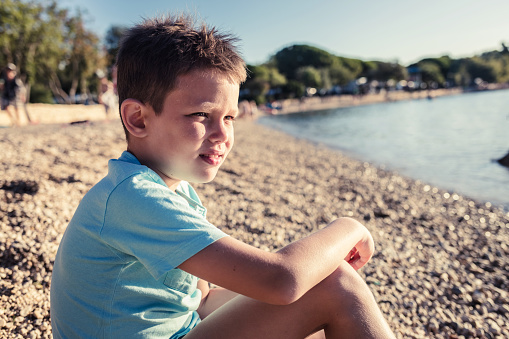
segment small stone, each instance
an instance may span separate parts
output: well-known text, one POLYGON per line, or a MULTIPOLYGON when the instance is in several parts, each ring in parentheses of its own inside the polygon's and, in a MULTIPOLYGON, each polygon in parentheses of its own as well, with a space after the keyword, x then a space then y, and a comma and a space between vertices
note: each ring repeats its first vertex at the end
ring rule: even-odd
POLYGON ((43 311, 39 309, 37 309, 33 314, 35 318, 39 319, 43 319, 44 318, 43 311))
POLYGON ((490 322, 489 327, 489 332, 495 335, 497 335, 501 333, 501 329, 497 323, 495 322, 490 322))
POLYGON ((451 292, 455 295, 460 295, 464 293, 464 289, 463 288, 458 286, 454 286, 451 290, 451 292))
POLYGON ((498 308, 498 312, 502 314, 506 314, 505 315, 509 314, 509 305, 505 304, 501 305, 499 305, 498 308))
POLYGON ((439 330, 439 324, 437 320, 433 319, 428 323, 428 331, 432 333, 437 334, 439 330))

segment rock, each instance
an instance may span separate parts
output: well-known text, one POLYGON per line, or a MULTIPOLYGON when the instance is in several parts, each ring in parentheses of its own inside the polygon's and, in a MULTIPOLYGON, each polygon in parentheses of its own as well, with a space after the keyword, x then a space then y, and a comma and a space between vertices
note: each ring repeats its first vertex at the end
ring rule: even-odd
POLYGON ((509 152, 508 154, 501 158, 497 160, 498 163, 506 167, 509 167, 509 152))

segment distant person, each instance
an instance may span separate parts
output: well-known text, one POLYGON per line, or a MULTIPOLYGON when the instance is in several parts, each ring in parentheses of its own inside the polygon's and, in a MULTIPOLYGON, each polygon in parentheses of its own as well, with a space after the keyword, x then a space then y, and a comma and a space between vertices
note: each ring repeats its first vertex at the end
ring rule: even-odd
POLYGON ((239 111, 238 118, 243 118, 250 119, 250 121, 253 117, 253 114, 252 107, 249 101, 248 100, 244 100, 239 103, 239 111))
POLYGON ((203 25, 197 26, 188 16, 149 19, 129 30, 122 41, 118 54, 118 89, 121 106, 120 114, 126 133, 127 149, 118 159, 110 160, 108 174, 84 196, 63 236, 54 263, 51 287, 51 318, 54 338, 217 338, 304 338, 312 334, 314 338, 394 338, 366 284, 355 271, 363 266, 373 255, 373 239, 365 227, 352 219, 342 218, 311 235, 272 253, 235 240, 207 221, 206 210, 189 182, 205 183, 213 180, 234 143, 233 125, 238 113, 239 86, 246 78, 245 64, 232 44, 233 38, 203 25), (209 281, 222 287, 210 288, 209 281))
MULTIPOLYGON (((24 86, 20 79, 17 78, 17 68, 14 64, 8 63, 4 71, 4 75, 0 81, 2 90, 1 101, 1 109, 7 112, 13 126, 21 126, 21 121, 19 113, 19 107, 23 106, 23 103, 26 99, 24 86)), ((25 108, 26 119, 29 123, 33 123, 28 113, 25 108)))
POLYGON ((101 79, 100 84, 99 98, 99 103, 103 105, 105 109, 106 116, 109 120, 110 116, 110 112, 116 108, 118 104, 118 100, 115 91, 113 82, 104 77, 101 79))
POLYGON ((251 108, 251 114, 253 118, 257 118, 256 117, 258 114, 258 107, 255 101, 253 100, 251 100, 249 104, 250 104, 251 108))

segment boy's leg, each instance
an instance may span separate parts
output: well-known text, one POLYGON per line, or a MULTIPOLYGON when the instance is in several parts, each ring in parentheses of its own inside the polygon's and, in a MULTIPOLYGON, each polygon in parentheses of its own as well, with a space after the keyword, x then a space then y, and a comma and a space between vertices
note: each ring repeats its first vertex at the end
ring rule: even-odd
POLYGON ((327 338, 394 338, 394 335, 385 321, 377 305, 371 292, 363 280, 345 261, 336 271, 295 302, 289 305, 270 305, 242 296, 237 297, 224 305, 207 317, 194 329, 186 335, 186 339, 203 338, 247 338, 297 338, 302 339, 323 329, 327 338))

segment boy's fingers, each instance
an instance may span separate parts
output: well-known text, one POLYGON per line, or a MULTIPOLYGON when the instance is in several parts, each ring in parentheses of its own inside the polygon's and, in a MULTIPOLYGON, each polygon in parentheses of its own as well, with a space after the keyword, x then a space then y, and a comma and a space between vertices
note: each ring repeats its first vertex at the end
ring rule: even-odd
POLYGON ((361 268, 370 260, 371 256, 367 257, 361 257, 360 253, 358 251, 354 251, 356 252, 350 257, 345 260, 356 270, 360 269, 361 268))
POLYGON ((356 254, 357 253, 358 253, 357 249, 355 248, 353 248, 348 254, 345 258, 346 261, 348 262, 352 261, 352 260, 356 254))

